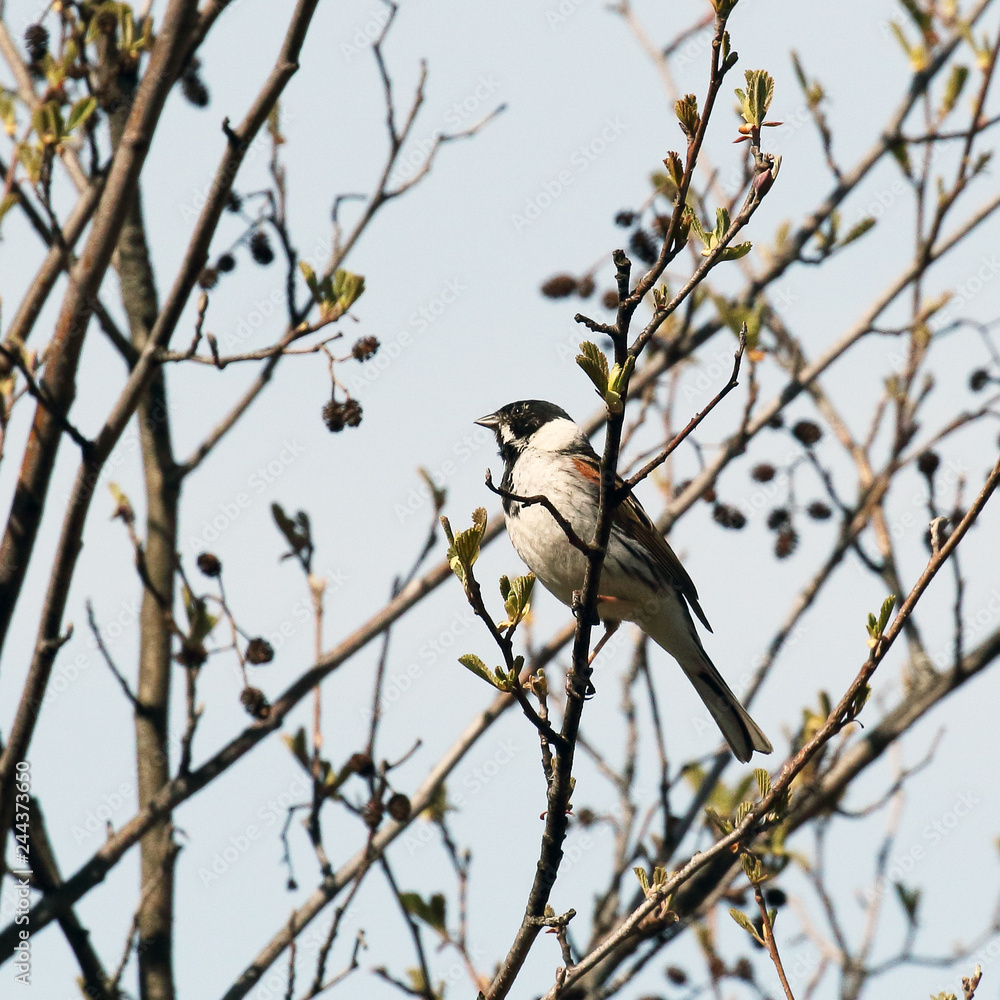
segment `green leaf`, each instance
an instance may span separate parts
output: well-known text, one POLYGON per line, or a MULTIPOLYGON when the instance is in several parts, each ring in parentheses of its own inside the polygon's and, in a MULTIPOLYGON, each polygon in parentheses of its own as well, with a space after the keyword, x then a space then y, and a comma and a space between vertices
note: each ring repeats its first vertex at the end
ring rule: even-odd
POLYGON ((9 137, 13 137, 16 133, 17 128, 16 111, 13 95, 0 88, 0 123, 2 123, 6 133, 9 137))
POLYGON ((509 691, 512 685, 512 677, 498 667, 491 673, 483 661, 474 654, 465 654, 457 659, 460 663, 492 686, 502 691, 509 691))
POLYGON ((751 883, 755 885, 764 880, 765 878, 759 858, 748 853, 745 853, 740 856, 741 864, 748 879, 751 883))
POLYGON ((907 57, 913 70, 919 72, 926 68, 928 61, 928 52, 925 44, 921 43, 911 44, 907 38, 901 26, 893 20, 889 26, 907 57))
POLYGON ((724 261, 740 259, 752 250, 752 242, 745 242, 737 245, 725 248, 720 255, 719 259, 724 261))
POLYGON ((906 914, 908 920, 911 925, 917 925, 917 913, 921 897, 921 889, 917 888, 913 889, 908 889, 900 882, 894 882, 894 887, 898 898, 906 914))
POLYGON ((992 159, 993 154, 993 150, 987 150, 980 153, 977 157, 971 169, 971 176, 976 176, 983 171, 992 159))
POLYGON ((530 598, 535 580, 533 573, 523 576, 517 577, 512 581, 505 576, 500 578, 500 589, 507 615, 507 620, 498 624, 498 628, 502 629, 517 625, 526 615, 530 606, 530 598))
POLYGON ((855 720, 865 705, 871 694, 871 685, 865 684, 856 694, 852 699, 846 710, 846 718, 849 722, 855 720))
POLYGON ((759 943, 763 946, 764 943, 751 921, 745 913, 735 908, 730 908, 729 912, 733 920, 746 931, 759 943))
POLYGON ((712 3, 718 17, 724 19, 728 18, 739 0, 711 0, 712 3))
POLYGON ((299 267, 304 279, 313 295, 317 300, 321 300, 320 286, 313 269, 305 260, 299 260, 299 267))
POLYGON ((606 395, 608 389, 609 369, 607 357, 593 342, 585 341, 580 346, 581 353, 576 358, 577 364, 581 367, 591 380, 602 397, 606 395))
POLYGON ((134 30, 134 17, 131 9, 126 3, 119 4, 118 13, 119 44, 122 49, 130 51, 135 41, 134 30))
POLYGON ((0 200, 0 221, 7 213, 19 200, 16 192, 11 191, 0 200))
POLYGON ((886 598, 881 607, 878 618, 873 614, 869 612, 867 623, 867 630, 869 634, 868 646, 873 649, 884 632, 896 600, 896 595, 891 595, 886 598))
POLYGON ((219 617, 208 612, 206 602, 203 598, 195 596, 188 586, 184 585, 182 589, 182 596, 189 627, 189 640, 191 644, 201 643, 211 632, 218 621, 219 617))
POLYGON ((855 241, 861 237, 876 225, 876 219, 870 216, 866 216, 857 222, 844 236, 840 241, 838 245, 842 248, 855 241))
MULTIPOLYGON (((128 497, 115 482, 109 482, 108 487, 115 505, 115 509, 112 519, 121 518, 126 525, 131 525, 135 518, 134 510, 128 497)), ((20 351, 22 358, 26 360, 23 342, 17 342, 16 346, 20 351)))
POLYGON ((426 997, 433 994, 428 983, 426 981, 422 968, 418 967, 411 967, 406 969, 406 975, 410 982, 410 991, 412 995, 420 997, 426 997))
POLYGON ((454 573, 465 585, 467 578, 467 573, 478 558, 481 542, 485 531, 487 520, 487 513, 484 507, 479 507, 472 513, 473 526, 450 537, 451 544, 447 553, 447 557, 454 573))
POLYGON ((78 127, 87 121, 97 108, 97 99, 93 96, 88 96, 77 101, 73 105, 66 123, 66 129, 67 133, 71 133, 78 127))
POLYGON ((633 870, 639 882, 644 894, 648 896, 649 890, 649 881, 648 876, 644 868, 640 867, 634 867, 633 870))
POLYGON ((300 726, 297 730, 294 735, 282 734, 282 739, 290 751, 307 771, 311 770, 311 765, 308 752, 305 728, 300 726))
POLYGON ((953 65, 951 72, 946 85, 942 103, 942 117, 950 113, 955 107, 968 79, 969 71, 965 65, 953 65))
POLYGON ((712 235, 714 239, 713 245, 717 244, 724 236, 730 227, 730 218, 728 210, 724 207, 720 207, 716 209, 716 223, 712 235))
POLYGON ((400 902, 406 912, 422 921, 436 931, 443 937, 447 936, 446 925, 446 902, 443 894, 437 893, 433 895, 426 901, 416 892, 404 892, 399 895, 400 902))
POLYGON ((760 793, 762 799, 768 795, 771 789, 771 783, 770 776, 767 770, 762 768, 758 768, 754 770, 754 776, 756 779, 760 793))
POLYGON ((339 268, 334 275, 332 288, 335 305, 346 312, 350 307, 363 293, 365 286, 365 280, 363 276, 339 268))
POLYGON ((888 623, 889 618, 896 601, 896 595, 889 595, 884 601, 880 610, 878 626, 881 635, 888 623))
POLYGON ((46 145, 52 145, 58 143, 65 136, 65 128, 58 104, 54 101, 47 101, 38 107, 33 113, 32 122, 36 133, 40 142, 46 145))
POLYGON ((424 818, 434 822, 441 823, 448 812, 455 811, 455 807, 448 803, 446 784, 442 781, 431 794, 426 806, 420 815, 424 818))
POLYGON ((755 128, 760 128, 763 124, 772 100, 774 91, 774 80, 766 70, 747 70, 745 74, 747 91, 737 88, 735 92, 740 102, 742 115, 747 124, 755 128))
POLYGON ((694 140, 700 124, 697 97, 693 94, 688 94, 675 103, 675 112, 678 118, 681 129, 690 142, 694 140))
POLYGON ((669 174, 669 178, 673 183, 676 188, 679 188, 683 179, 684 167, 678 153, 674 151, 669 151, 663 162, 669 174))
POLYGON ((709 245, 709 236, 706 232, 702 224, 697 212, 686 206, 684 214, 684 219, 706 247, 709 245))
POLYGON ((610 372, 608 380, 608 387, 604 395, 605 400, 611 412, 621 412, 623 404, 622 397, 625 391, 626 384, 634 368, 635 358, 628 357, 624 366, 615 363, 610 372))
POLYGON ((40 177, 42 164, 42 154, 40 149, 34 145, 28 142, 23 142, 18 144, 19 160, 24 167, 32 183, 37 183, 40 177))
POLYGON ((753 809, 753 803, 747 801, 743 801, 737 806, 735 814, 735 822, 738 826, 753 809))
POLYGON ((903 141, 898 141, 890 144, 888 148, 890 153, 908 178, 912 178, 912 166, 909 155, 907 144, 903 141))

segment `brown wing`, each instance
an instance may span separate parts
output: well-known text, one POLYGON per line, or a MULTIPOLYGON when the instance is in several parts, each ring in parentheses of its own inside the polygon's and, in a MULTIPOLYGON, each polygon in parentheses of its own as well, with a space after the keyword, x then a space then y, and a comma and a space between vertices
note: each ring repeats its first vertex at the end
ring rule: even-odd
MULTIPOLYGON (((635 496, 631 493, 617 508, 613 517, 613 524, 625 537, 639 543, 650 556, 667 584, 674 587, 688 602, 699 619, 711 633, 712 629, 704 612, 700 605, 696 587, 676 555, 652 522, 635 496)), ((581 456, 574 458, 574 463, 581 474, 598 489, 600 480, 599 460, 581 456)), ((616 486, 621 487, 623 483, 622 477, 616 477, 616 486)))

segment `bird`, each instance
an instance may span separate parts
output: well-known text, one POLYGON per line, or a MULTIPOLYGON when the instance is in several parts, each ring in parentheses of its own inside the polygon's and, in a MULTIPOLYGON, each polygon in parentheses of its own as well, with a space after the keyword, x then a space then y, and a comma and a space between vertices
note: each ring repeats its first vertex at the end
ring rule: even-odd
MULTIPOLYGON (((544 504, 518 501, 543 495, 572 528, 579 539, 593 540, 597 524, 601 460, 582 430, 561 407, 543 400, 530 399, 512 402, 474 422, 494 432, 504 468, 500 489, 507 532, 513 547, 535 577, 557 599, 572 608, 574 592, 582 591, 587 560, 544 504)), ((631 491, 615 509, 598 594, 598 614, 610 633, 622 621, 631 621, 678 662, 716 722, 737 760, 746 763, 754 752, 771 753, 773 746, 739 701, 705 651, 691 612, 712 632, 690 576, 631 491)))

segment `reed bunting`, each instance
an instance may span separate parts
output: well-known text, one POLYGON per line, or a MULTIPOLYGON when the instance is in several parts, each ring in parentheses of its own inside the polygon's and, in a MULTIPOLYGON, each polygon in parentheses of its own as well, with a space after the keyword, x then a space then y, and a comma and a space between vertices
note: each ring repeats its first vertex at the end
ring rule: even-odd
MULTIPOLYGON (((599 590, 598 616, 613 629, 621 620, 633 622, 679 663, 718 725, 737 760, 748 762, 754 750, 770 754, 772 745, 741 704, 705 652, 690 611, 711 631, 691 578, 634 496, 630 494, 616 508, 599 590)), ((523 498, 544 495, 585 541, 594 538, 598 509, 600 460, 583 432, 560 407, 540 399, 513 402, 475 422, 494 431, 505 467, 501 490, 523 498)), ((583 588, 586 558, 572 543, 548 510, 540 504, 526 506, 508 497, 502 498, 507 531, 514 548, 542 585, 564 604, 572 607, 573 593, 583 588)))

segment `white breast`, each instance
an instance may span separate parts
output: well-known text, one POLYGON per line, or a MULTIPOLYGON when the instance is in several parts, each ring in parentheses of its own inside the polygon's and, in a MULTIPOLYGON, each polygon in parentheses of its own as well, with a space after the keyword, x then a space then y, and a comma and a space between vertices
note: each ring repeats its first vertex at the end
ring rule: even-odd
MULTIPOLYGON (((584 555, 571 545, 562 530, 547 510, 541 504, 528 507, 514 505, 506 520, 509 537, 519 555, 541 583, 563 603, 571 604, 573 591, 582 587, 586 564, 584 555)), ((569 457, 548 451, 541 452, 531 447, 523 452, 514 466, 512 492, 522 496, 545 495, 569 522, 581 538, 591 538, 594 532, 593 501, 575 488, 579 480, 569 457)), ((547 427, 561 422, 553 421, 547 427)))

